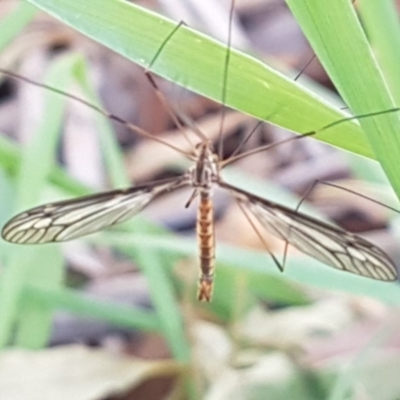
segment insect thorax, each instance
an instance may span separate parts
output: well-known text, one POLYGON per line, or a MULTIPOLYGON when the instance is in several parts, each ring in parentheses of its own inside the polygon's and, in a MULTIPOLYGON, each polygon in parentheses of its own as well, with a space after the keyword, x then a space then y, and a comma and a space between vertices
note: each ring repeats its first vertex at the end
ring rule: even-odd
POLYGON ((218 159, 217 155, 213 151, 208 143, 201 143, 196 146, 196 152, 195 163, 189 170, 189 174, 191 179, 191 183, 194 187, 208 191, 212 186, 213 183, 217 181, 219 176, 218 159))

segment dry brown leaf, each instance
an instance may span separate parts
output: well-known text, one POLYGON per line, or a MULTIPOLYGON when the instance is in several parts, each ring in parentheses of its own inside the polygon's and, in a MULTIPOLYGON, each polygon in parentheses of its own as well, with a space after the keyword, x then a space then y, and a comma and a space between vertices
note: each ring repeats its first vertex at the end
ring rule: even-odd
POLYGON ((102 399, 112 394, 119 394, 138 385, 151 378, 158 377, 174 377, 181 373, 181 367, 174 361, 145 361, 109 353, 103 350, 87 348, 79 345, 60 347, 39 351, 17 350, 6 350, 0 356, 0 391, 2 399, 35 400, 93 400, 102 399))

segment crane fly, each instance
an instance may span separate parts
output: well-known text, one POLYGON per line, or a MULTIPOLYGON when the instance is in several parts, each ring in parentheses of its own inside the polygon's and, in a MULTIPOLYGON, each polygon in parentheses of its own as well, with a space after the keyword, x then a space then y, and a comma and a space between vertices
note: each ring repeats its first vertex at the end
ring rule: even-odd
POLYGON ((209 141, 203 141, 196 146, 193 156, 194 163, 187 172, 176 178, 164 180, 145 185, 135 186, 122 190, 115 190, 74 199, 47 204, 22 212, 11 219, 2 229, 2 237, 9 242, 21 244, 36 244, 72 240, 123 222, 133 217, 156 198, 167 193, 189 185, 194 191, 192 198, 199 196, 197 219, 197 232, 201 273, 198 296, 199 300, 210 301, 212 295, 215 255, 215 240, 212 196, 213 188, 217 186, 231 193, 238 203, 252 213, 266 230, 289 243, 299 250, 332 267, 377 280, 390 281, 397 279, 397 270, 390 258, 378 247, 363 238, 247 192, 225 182, 221 176, 220 171, 224 163, 218 157, 209 141))
MULTIPOLYGON (((199 280, 198 300, 210 301, 212 296, 215 258, 215 234, 212 196, 214 188, 218 187, 230 193, 245 213, 250 212, 260 223, 263 228, 308 255, 334 268, 381 281, 397 280, 397 270, 393 263, 383 250, 361 237, 250 193, 225 182, 221 175, 221 170, 231 162, 246 155, 265 150, 273 145, 267 146, 223 160, 213 147, 213 143, 197 128, 195 132, 200 139, 192 152, 188 153, 169 145, 187 156, 194 163, 187 171, 178 177, 120 190, 114 190, 74 199, 51 203, 30 209, 19 214, 6 223, 1 232, 3 238, 8 242, 20 244, 39 244, 72 240, 123 222, 133 217, 158 197, 184 187, 190 187, 194 190, 187 205, 191 204, 194 198, 198 198, 197 222, 196 226, 201 274, 199 280)), ((90 107, 116 121, 124 124, 133 131, 142 135, 160 141, 156 137, 84 100, 56 89, 50 88, 90 107)), ((311 135, 348 120, 395 111, 389 110, 339 120, 317 131, 310 132, 296 138, 311 135)), ((11 72, 0 70, 10 76, 43 87, 48 87, 11 72)), ((228 49, 223 81, 226 81, 229 62, 229 51, 228 49)), ((157 92, 160 91, 149 74, 150 80, 157 92)), ((224 105, 225 87, 222 97, 224 105)), ((180 120, 172 115, 175 122, 180 120)))

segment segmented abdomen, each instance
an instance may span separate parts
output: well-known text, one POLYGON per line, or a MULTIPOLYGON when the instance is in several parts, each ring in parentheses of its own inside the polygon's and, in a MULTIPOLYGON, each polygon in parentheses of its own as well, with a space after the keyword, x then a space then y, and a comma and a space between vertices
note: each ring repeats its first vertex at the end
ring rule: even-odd
POLYGON ((200 192, 200 201, 198 209, 197 228, 197 233, 199 248, 201 275, 199 281, 198 299, 201 301, 210 301, 211 299, 213 286, 214 266, 215 260, 215 242, 214 223, 213 206, 212 201, 208 192, 200 192))

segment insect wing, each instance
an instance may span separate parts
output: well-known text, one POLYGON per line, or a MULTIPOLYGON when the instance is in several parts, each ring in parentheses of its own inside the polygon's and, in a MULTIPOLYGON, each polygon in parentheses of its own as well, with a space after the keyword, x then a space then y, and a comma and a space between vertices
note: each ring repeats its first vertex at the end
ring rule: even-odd
POLYGON ((62 201, 43 205, 18 214, 5 225, 2 231, 2 237, 9 242, 23 244, 31 244, 66 241, 80 237, 103 229, 112 225, 126 221, 139 212, 155 198, 160 195, 186 185, 189 181, 183 176, 172 180, 160 181, 150 185, 136 186, 123 190, 115 190, 70 200, 62 201))
POLYGON ((222 182, 219 182, 221 187, 229 190, 239 203, 248 208, 256 217, 265 229, 276 236, 288 242, 299 250, 328 265, 338 269, 378 280, 387 281, 397 280, 397 270, 390 258, 379 248, 366 240, 358 236, 274 203, 222 182))

